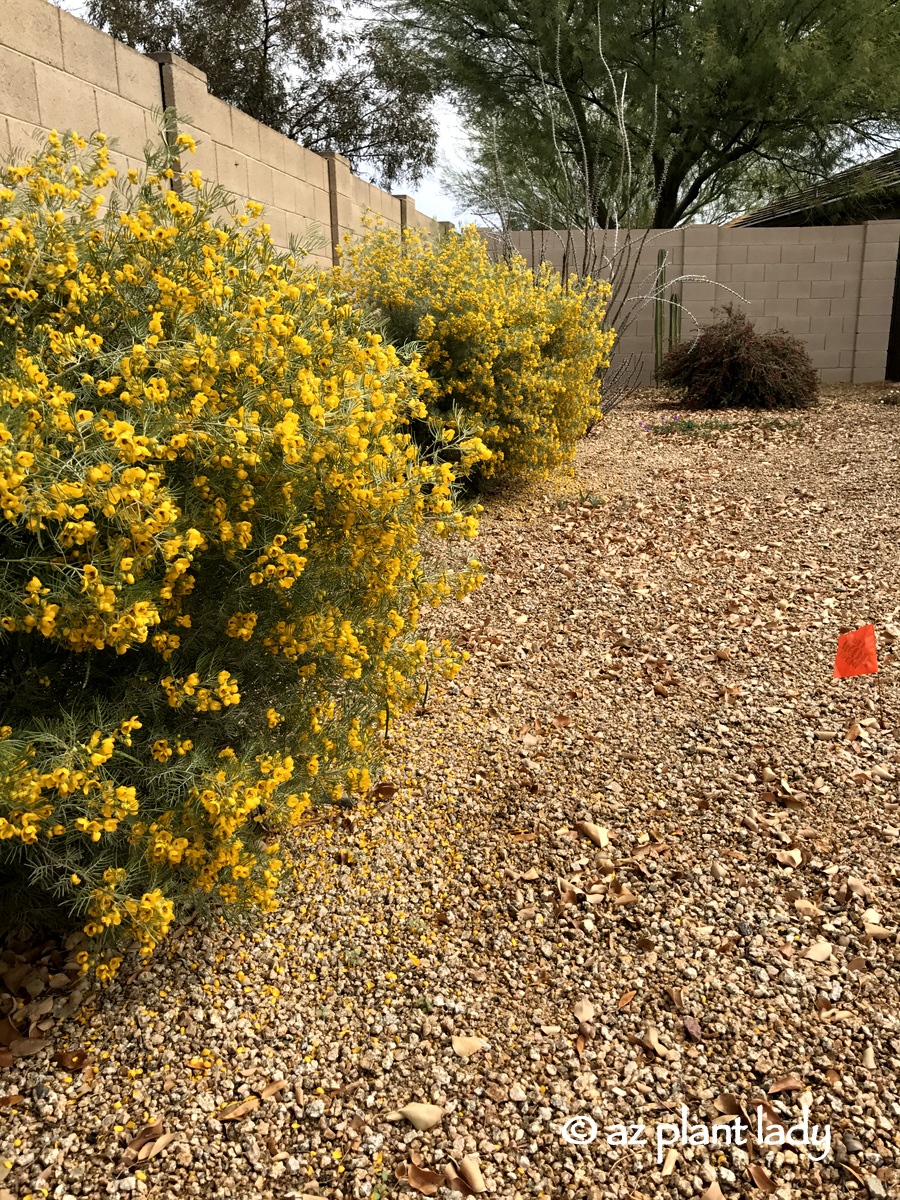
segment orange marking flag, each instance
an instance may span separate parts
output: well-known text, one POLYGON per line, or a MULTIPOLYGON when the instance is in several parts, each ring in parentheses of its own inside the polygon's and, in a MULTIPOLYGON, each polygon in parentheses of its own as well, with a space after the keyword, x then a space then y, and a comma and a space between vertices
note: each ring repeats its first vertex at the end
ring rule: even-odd
POLYGON ((878 664, 874 624, 869 624, 839 636, 834 668, 834 677, 843 678, 878 673, 878 664))

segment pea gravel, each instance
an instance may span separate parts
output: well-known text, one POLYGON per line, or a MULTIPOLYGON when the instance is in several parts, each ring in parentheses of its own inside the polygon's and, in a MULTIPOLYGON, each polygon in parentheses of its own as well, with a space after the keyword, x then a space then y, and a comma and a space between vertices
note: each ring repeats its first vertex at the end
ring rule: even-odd
POLYGON ((183 928, 137 977, 123 977, 46 1033, 52 1045, 0 1072, 0 1094, 23 1097, 0 1111, 0 1198, 17 1197, 376 1197, 465 1194, 482 1186, 501 1200, 775 1195, 787 1200, 900 1195, 900 975, 897 942, 900 893, 900 410, 875 389, 831 389, 818 411, 782 417, 743 414, 670 435, 644 431, 670 416, 650 393, 615 411, 582 445, 573 474, 488 500, 478 547, 489 576, 482 590, 434 619, 471 651, 470 666, 392 734, 383 789, 364 807, 320 812, 297 853, 296 886, 277 913, 259 921, 183 928), (767 1099, 766 1119, 831 1125, 831 1152, 816 1164, 801 1147, 678 1146, 658 1164, 654 1128, 687 1108, 693 1125, 767 1099), (874 622, 883 666, 878 680, 831 678, 838 632, 874 622), (594 1144, 568 1145, 559 1130, 574 1115, 591 1116, 600 1131, 594 1144), (430 1130, 386 1115, 412 1102, 445 1110, 430 1130), (606 1126, 645 1125, 647 1145, 610 1146, 606 1126), (81 1070, 53 1062, 59 1050, 89 1052, 81 1070))

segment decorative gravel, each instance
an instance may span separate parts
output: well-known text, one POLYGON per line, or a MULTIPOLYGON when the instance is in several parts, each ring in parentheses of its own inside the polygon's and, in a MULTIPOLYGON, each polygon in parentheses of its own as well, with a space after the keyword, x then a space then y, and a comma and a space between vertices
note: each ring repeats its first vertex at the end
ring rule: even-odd
POLYGON ((384 786, 366 807, 321 811, 297 852, 296 888, 277 913, 261 920, 182 929, 141 973, 77 1002, 49 951, 24 974, 10 959, 0 973, 14 999, 13 1025, 47 1044, 0 1072, 0 1115, 0 1197, 312 1197, 345 1198, 488 1193, 502 1200, 776 1196, 786 1200, 897 1196, 900 1186, 900 409, 876 389, 836 389, 810 414, 695 416, 682 426, 648 394, 616 411, 583 443, 573 474, 487 501, 479 550, 490 577, 478 594, 437 616, 471 651, 469 668, 392 735, 384 786), (673 1145, 658 1162, 656 1125, 679 1120, 685 1105, 689 1128, 748 1115, 752 1127, 831 1126, 831 1149, 815 1163, 802 1145, 673 1145), (878 678, 832 679, 838 633, 874 622, 882 668, 878 678), (593 1144, 569 1145, 560 1127, 579 1114, 597 1123, 593 1144), (646 1144, 610 1145, 610 1126, 643 1125, 646 1144), (649 433, 640 425, 678 424, 681 432, 649 433))

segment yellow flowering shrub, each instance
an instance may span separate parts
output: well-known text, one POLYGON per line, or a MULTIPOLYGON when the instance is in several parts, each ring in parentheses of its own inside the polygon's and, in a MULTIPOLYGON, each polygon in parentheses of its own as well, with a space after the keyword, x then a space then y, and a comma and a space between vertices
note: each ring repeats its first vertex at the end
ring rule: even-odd
MULTIPOLYGON (((436 385, 428 400, 432 428, 438 428, 437 449, 454 439, 461 420, 478 431, 492 456, 478 465, 483 477, 512 477, 545 472, 569 460, 589 425, 600 418, 600 373, 607 365, 615 334, 601 328, 609 295, 609 284, 589 280, 565 282, 548 263, 533 272, 520 255, 492 262, 485 242, 473 225, 437 241, 409 228, 401 234, 375 225, 360 242, 345 244, 341 266, 348 286, 359 301, 380 315, 390 339, 397 344, 417 341, 422 344, 422 363, 436 385)), ((417 429, 417 440, 436 445, 429 430, 417 429)))
MULTIPOLYGON (((205 189, 196 172, 175 176, 175 147, 151 154, 146 171, 118 179, 103 139, 52 135, 40 154, 0 173, 0 920, 77 919, 88 936, 82 964, 108 979, 130 944, 149 954, 179 913, 206 898, 271 908, 288 856, 285 836, 315 802, 368 791, 373 752, 391 715, 415 702, 435 668, 451 677, 460 661, 447 644, 430 645, 416 633, 420 609, 478 585, 478 564, 465 550, 477 520, 457 504, 457 468, 422 460, 407 430, 424 417, 429 381, 415 355, 404 361, 349 301, 338 280, 274 249, 257 205, 237 215, 219 189, 205 189)), ((487 453, 478 438, 460 436, 460 472, 487 453)))

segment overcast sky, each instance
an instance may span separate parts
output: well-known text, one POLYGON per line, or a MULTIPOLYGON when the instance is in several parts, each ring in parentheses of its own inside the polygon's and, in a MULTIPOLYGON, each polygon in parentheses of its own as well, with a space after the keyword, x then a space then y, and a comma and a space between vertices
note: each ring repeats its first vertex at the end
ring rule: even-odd
MULTIPOLYGON (((458 113, 447 101, 439 101, 436 106, 439 124, 438 157, 438 166, 426 175, 417 187, 408 189, 414 197, 419 211, 436 219, 453 221, 458 227, 476 219, 471 213, 461 212, 457 203, 441 183, 441 177, 446 166, 458 168, 466 164, 466 139, 458 113)), ((85 20, 86 0, 53 0, 61 7, 85 20)), ((353 6, 354 16, 363 17, 368 5, 358 4, 353 6)))

